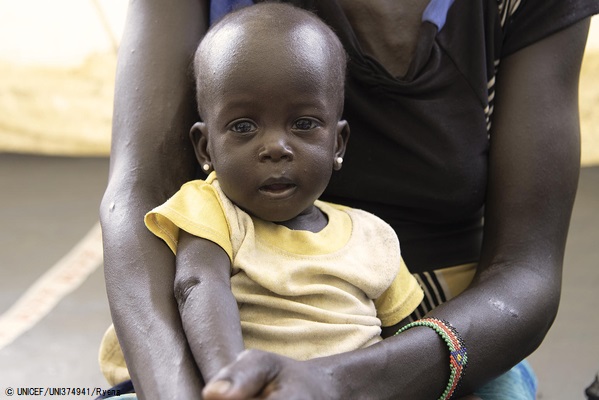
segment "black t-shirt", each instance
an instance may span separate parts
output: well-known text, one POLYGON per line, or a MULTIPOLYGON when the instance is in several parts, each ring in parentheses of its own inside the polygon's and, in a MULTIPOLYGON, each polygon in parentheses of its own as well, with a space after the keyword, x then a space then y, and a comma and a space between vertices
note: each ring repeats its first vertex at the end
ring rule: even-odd
POLYGON ((482 238, 482 220, 486 188, 489 136, 492 117, 495 76, 502 58, 528 45, 599 11, 599 2, 592 0, 480 0, 432 0, 424 14, 415 54, 406 76, 399 79, 392 76, 379 63, 362 52, 351 26, 335 0, 294 1, 294 3, 313 10, 336 31, 350 57, 344 117, 349 122, 351 134, 342 170, 335 173, 323 199, 370 211, 389 222, 398 234, 406 264, 415 272, 476 261, 479 257, 482 238))
POLYGON ((487 177, 489 131, 492 120, 495 76, 502 58, 520 49, 599 11, 599 1, 592 0, 431 0, 424 13, 415 53, 406 76, 398 79, 392 76, 374 59, 363 53, 354 32, 337 0, 285 0, 295 5, 313 11, 332 27, 340 38, 350 58, 348 69, 344 118, 349 122, 351 134, 342 170, 335 173, 322 199, 370 211, 387 221, 397 232, 405 261, 412 272, 417 272, 478 261, 482 237, 482 223, 487 177))

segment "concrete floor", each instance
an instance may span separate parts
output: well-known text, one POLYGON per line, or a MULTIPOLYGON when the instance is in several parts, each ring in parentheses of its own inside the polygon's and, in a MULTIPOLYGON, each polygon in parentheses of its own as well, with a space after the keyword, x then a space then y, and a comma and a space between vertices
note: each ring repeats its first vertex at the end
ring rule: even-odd
MULTIPOLYGON (((106 183, 108 167, 107 159, 50 158, 44 157, 0 154, 0 222, 4 229, 0 230, 0 398, 8 398, 6 390, 28 387, 72 387, 88 389, 108 388, 98 369, 96 358, 99 341, 110 320, 98 250, 98 238, 87 241, 77 260, 63 258, 94 226, 97 220, 99 202, 106 183), (62 259, 62 264, 86 265, 86 272, 81 274, 71 271, 68 278, 44 275, 42 280, 47 285, 62 279, 69 284, 72 291, 62 292, 34 285, 39 278, 62 259), (45 316, 44 311, 47 301, 35 301, 35 296, 23 299, 23 293, 33 293, 59 301, 45 316), (18 335, 18 327, 33 324, 31 328, 18 335), (79 286, 74 283, 77 279, 83 280, 79 286), (11 331, 15 336, 14 341, 10 341, 11 331)), ((546 340, 530 360, 538 375, 540 383, 539 398, 545 400, 584 400, 584 388, 590 384, 599 367, 599 221, 599 167, 583 168, 568 244, 562 302, 558 317, 546 340)))

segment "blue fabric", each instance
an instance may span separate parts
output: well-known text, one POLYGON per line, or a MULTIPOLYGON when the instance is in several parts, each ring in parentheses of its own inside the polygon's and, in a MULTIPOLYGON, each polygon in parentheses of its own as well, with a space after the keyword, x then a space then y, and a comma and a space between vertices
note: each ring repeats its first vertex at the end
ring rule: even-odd
POLYGON ((537 389, 537 379, 529 363, 525 360, 514 367, 509 371, 492 381, 475 393, 484 400, 535 400, 537 389))
POLYGON ((437 26, 437 30, 441 31, 446 21, 448 11, 452 4, 453 4, 454 0, 431 0, 423 13, 422 20, 430 22, 437 26))
POLYGON ((233 10, 246 6, 253 4, 253 0, 211 0, 210 3, 210 25, 217 21, 225 15, 233 10))

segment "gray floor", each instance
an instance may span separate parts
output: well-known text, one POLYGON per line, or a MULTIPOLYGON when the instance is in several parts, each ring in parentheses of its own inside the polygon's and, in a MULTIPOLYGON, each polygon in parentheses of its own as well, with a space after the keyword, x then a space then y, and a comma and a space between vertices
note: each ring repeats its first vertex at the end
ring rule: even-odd
MULTIPOLYGON (((0 313, 4 312, 49 268, 62 258, 92 227, 98 220, 99 203, 107 180, 108 164, 107 159, 86 159, 52 158, 29 156, 0 155, 0 224, 5 228, 0 231, 0 313)), ((97 351, 101 336, 110 323, 101 264, 83 284, 57 304, 50 314, 12 343, 0 351, 0 398, 4 398, 6 388, 33 387, 107 387, 97 365, 97 351)))
MULTIPOLYGON (((51 158, 0 154, 0 224, 5 228, 0 231, 0 315, 6 311, 43 273, 60 259, 90 230, 97 220, 97 210, 107 177, 108 163, 106 159, 51 158)), ((544 343, 530 359, 538 375, 540 383, 540 398, 544 400, 569 400, 584 399, 583 391, 599 368, 599 273, 599 167, 583 169, 568 246, 561 308, 555 324, 544 343)), ((74 291, 62 299, 45 318, 0 351, 0 398, 6 398, 6 388, 39 387, 53 387, 108 388, 97 366, 97 348, 102 334, 110 321, 101 268, 100 266, 74 291)))

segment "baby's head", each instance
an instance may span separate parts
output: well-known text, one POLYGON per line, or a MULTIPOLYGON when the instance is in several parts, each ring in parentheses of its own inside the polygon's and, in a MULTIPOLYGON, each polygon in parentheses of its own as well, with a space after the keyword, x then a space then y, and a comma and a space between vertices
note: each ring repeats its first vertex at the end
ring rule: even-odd
POLYGON ((227 15, 208 32, 198 48, 194 61, 199 112, 203 122, 194 125, 191 134, 197 157, 205 172, 216 171, 221 188, 230 199, 244 210, 260 218, 275 222, 287 221, 308 210, 325 189, 334 169, 340 169, 349 133, 348 123, 340 120, 343 108, 346 55, 336 35, 314 15, 306 11, 279 3, 260 3, 227 15))

